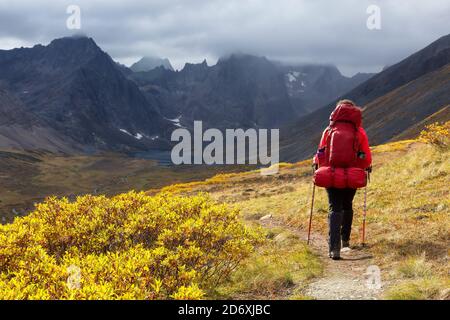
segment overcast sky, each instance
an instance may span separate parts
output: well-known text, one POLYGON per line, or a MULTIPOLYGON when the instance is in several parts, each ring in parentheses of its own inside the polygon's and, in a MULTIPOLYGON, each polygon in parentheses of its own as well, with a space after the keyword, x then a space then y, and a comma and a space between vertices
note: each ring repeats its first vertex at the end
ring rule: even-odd
POLYGON ((205 57, 209 64, 215 64, 218 57, 233 52, 251 53, 291 63, 331 63, 337 65, 344 74, 351 75, 359 71, 364 72, 379 71, 383 66, 394 63, 450 32, 450 0, 380 0, 376 1, 354 0, 329 1, 321 0, 131 0, 124 1, 112 0, 57 0, 0 0, 0 49, 7 49, 23 46, 31 46, 38 43, 47 44, 54 38, 71 35, 76 31, 66 28, 67 15, 66 10, 69 5, 78 5, 81 10, 81 32, 95 39, 98 45, 118 61, 129 65, 145 55, 169 58, 176 69, 182 68, 185 62, 201 62, 205 57), (381 30, 369 30, 365 24, 370 15, 365 11, 371 5, 377 5, 381 11, 381 30))

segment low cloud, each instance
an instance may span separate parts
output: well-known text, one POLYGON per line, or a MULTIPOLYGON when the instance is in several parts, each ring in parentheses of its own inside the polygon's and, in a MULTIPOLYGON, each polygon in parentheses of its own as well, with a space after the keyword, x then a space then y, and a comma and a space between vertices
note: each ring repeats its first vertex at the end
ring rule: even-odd
POLYGON ((185 62, 199 62, 206 58, 211 65, 221 56, 236 51, 264 55, 270 58, 293 63, 335 63, 346 75, 361 71, 378 71, 385 65, 394 63, 449 32, 450 4, 448 0, 421 1, 417 0, 377 1, 353 0, 336 1, 312 0, 165 0, 140 1, 96 0, 68 1, 32 0, 20 1, 1 0, 0 5, 0 48, 6 49, 49 42, 55 38, 73 34, 73 30, 66 29, 67 7, 72 4, 81 7, 81 31, 94 38, 97 43, 115 59, 128 65, 144 55, 168 57, 176 68, 182 68, 185 62), (370 30, 365 26, 368 15, 365 11, 369 5, 378 5, 381 10, 381 30, 370 30))

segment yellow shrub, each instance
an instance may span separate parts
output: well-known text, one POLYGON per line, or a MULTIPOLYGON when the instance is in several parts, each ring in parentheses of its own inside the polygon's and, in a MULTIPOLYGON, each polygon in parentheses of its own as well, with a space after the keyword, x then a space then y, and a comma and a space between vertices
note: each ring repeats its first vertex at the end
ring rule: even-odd
MULTIPOLYGON (((167 193, 179 193, 188 192, 195 188, 209 185, 218 184, 223 184, 230 183, 234 179, 239 179, 252 174, 256 172, 254 169, 250 171, 246 171, 237 173, 221 173, 217 174, 210 178, 200 181, 194 181, 169 185, 162 188, 160 192, 167 193)), ((157 189, 153 190, 157 192, 157 189)))
POLYGON ((196 299, 203 297, 204 291, 226 279, 243 258, 247 257, 261 238, 260 233, 247 229, 237 219, 238 212, 225 205, 215 203, 203 194, 192 197, 183 197, 166 194, 151 197, 141 193, 131 192, 110 198, 103 196, 84 196, 71 203, 66 199, 49 198, 37 206, 35 211, 25 217, 16 219, 12 224, 0 226, 0 298, 9 299, 196 299))
POLYGON ((450 140, 450 121, 445 122, 447 123, 441 124, 437 123, 437 122, 427 126, 420 134, 420 140, 427 143, 443 148, 448 148, 450 140))

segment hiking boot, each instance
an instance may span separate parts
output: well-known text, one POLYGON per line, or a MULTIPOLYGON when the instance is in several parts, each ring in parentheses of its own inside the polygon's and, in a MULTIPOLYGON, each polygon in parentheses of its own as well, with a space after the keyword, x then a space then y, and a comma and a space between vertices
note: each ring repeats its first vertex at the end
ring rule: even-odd
POLYGON ((350 244, 349 246, 349 241, 346 241, 342 240, 342 249, 339 251, 342 253, 346 253, 351 251, 350 244))
POLYGON ((350 246, 349 241, 346 241, 342 240, 342 248, 350 248, 350 246))
POLYGON ((340 252, 338 250, 334 250, 329 253, 329 257, 334 260, 340 260, 340 252))

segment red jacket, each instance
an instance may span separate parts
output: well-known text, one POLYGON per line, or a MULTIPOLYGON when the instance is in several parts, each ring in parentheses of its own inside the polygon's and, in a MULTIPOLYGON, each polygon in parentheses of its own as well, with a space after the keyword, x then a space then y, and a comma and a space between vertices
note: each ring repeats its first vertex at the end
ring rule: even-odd
MULTIPOLYGON (((358 158, 357 161, 356 166, 362 169, 366 169, 371 166, 372 160, 371 153, 369 145, 368 138, 364 129, 362 128, 360 120, 357 120, 355 125, 359 126, 358 127, 358 138, 360 150, 362 152, 364 152, 365 156, 364 158, 358 158)), ((330 117, 330 122, 338 120, 354 120, 352 119, 346 119, 347 114, 342 114, 336 113, 339 106, 333 112, 330 117)), ((318 150, 322 150, 326 147, 329 131, 327 127, 322 135, 321 140, 319 144, 318 150)), ((320 166, 325 165, 319 161, 317 152, 314 158, 314 164, 320 166)))

